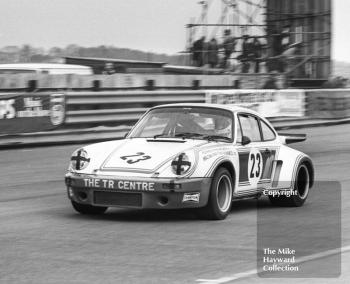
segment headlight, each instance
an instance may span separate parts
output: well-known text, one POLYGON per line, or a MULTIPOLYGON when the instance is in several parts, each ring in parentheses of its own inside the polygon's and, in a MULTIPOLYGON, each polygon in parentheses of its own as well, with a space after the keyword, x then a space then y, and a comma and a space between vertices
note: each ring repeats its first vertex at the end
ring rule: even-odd
POLYGON ((182 153, 178 155, 177 155, 173 161, 172 160, 171 166, 173 173, 177 175, 183 175, 187 173, 190 169, 192 165, 193 161, 192 162, 190 158, 186 153, 182 153))
POLYGON ((90 157, 89 159, 88 156, 87 152, 83 149, 78 149, 80 150, 75 151, 72 156, 71 159, 71 165, 72 169, 77 170, 82 170, 86 168, 89 165, 90 161, 90 157))

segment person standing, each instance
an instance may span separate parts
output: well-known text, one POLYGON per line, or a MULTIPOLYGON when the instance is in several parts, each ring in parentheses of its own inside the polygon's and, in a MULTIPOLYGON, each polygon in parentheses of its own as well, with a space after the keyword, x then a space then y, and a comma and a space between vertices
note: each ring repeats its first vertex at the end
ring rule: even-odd
POLYGON ((199 67, 203 66, 203 55, 205 38, 204 36, 202 37, 193 43, 192 52, 192 58, 194 66, 199 67))
POLYGON ((242 68, 241 72, 244 73, 248 73, 250 68, 250 59, 252 50, 252 44, 249 42, 250 38, 248 35, 243 35, 242 49, 242 53, 239 57, 240 60, 242 64, 242 68))
POLYGON ((216 39, 214 38, 212 38, 209 43, 208 46, 208 61, 210 68, 214 68, 217 66, 218 62, 218 57, 219 47, 216 39))
POLYGON ((228 62, 231 56, 235 49, 236 41, 234 37, 232 36, 231 35, 231 31, 230 29, 226 29, 224 32, 224 40, 222 46, 224 50, 224 56, 222 68, 227 68, 228 62))
POLYGON ((254 38, 252 46, 253 51, 254 55, 254 60, 255 66, 254 71, 255 73, 259 73, 260 71, 260 59, 262 55, 262 47, 261 43, 258 38, 259 37, 254 37, 254 38))
POLYGON ((102 73, 104 75, 112 75, 116 73, 114 66, 114 64, 110 62, 106 62, 104 68, 104 69, 102 73))

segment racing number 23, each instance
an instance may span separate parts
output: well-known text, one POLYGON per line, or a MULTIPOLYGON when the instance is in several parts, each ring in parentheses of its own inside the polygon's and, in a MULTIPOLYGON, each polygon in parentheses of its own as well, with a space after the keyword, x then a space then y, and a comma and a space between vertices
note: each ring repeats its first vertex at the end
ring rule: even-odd
POLYGON ((145 155, 145 153, 141 152, 139 152, 133 155, 121 156, 120 158, 123 160, 127 160, 125 161, 129 164, 134 164, 139 162, 142 161, 146 160, 151 159, 151 156, 145 155))
POLYGON ((250 154, 250 158, 252 165, 250 171, 250 178, 256 178, 260 177, 261 171, 261 157, 260 153, 252 153, 250 154))
POLYGON ((250 185, 255 186, 256 186, 260 179, 262 175, 263 169, 263 161, 262 156, 259 150, 252 148, 249 154, 248 167, 248 177, 250 185))

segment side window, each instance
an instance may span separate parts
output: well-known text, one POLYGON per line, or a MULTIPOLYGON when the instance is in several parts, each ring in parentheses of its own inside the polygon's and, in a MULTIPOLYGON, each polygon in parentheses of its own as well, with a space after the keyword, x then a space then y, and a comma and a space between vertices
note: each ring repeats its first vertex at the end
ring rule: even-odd
POLYGON ((270 141, 275 139, 276 138, 275 134, 272 130, 264 121, 260 120, 261 124, 261 127, 264 141, 270 141))
POLYGON ((252 142, 259 142, 262 140, 261 138, 258 120, 254 117, 249 115, 239 115, 239 119, 241 124, 243 137, 244 136, 246 136, 250 138, 252 142))

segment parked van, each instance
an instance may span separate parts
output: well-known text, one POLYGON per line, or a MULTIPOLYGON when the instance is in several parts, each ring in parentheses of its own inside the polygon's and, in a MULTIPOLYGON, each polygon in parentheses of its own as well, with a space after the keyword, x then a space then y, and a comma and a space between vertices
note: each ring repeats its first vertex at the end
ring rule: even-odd
POLYGON ((13 64, 0 64, 0 74, 34 74, 32 73, 41 74, 60 75, 67 74, 88 75, 92 75, 93 71, 91 67, 80 65, 67 64, 41 63, 15 63, 13 64))

